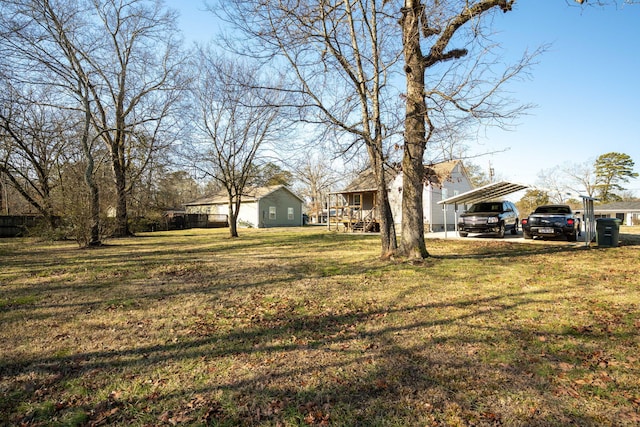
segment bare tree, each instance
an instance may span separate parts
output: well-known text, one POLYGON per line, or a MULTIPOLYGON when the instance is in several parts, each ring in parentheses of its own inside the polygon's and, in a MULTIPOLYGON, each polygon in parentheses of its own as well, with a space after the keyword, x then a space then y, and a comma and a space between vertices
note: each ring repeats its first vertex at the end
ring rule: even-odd
POLYGON ((566 178, 566 183, 567 188, 576 193, 586 193, 587 196, 591 197, 595 197, 597 188, 596 176, 594 166, 594 160, 590 160, 582 163, 572 164, 566 164, 560 169, 566 178))
POLYGON ((494 11, 509 12, 515 0, 439 1, 405 0, 401 20, 407 89, 407 94, 404 143, 404 153, 402 163, 403 175, 402 237, 399 253, 411 258, 422 258, 428 256, 424 238, 424 227, 422 210, 423 158, 427 143, 444 130, 445 134, 463 126, 468 121, 503 124, 520 112, 522 107, 512 107, 500 94, 499 89, 508 81, 519 74, 531 60, 527 55, 518 63, 497 74, 495 69, 496 61, 490 61, 484 56, 492 50, 486 43, 490 26, 486 22, 494 11))
POLYGON ((328 200, 328 194, 341 179, 337 171, 332 168, 330 160, 322 155, 322 153, 312 153, 305 156, 292 167, 296 176, 302 185, 301 195, 308 200, 308 213, 312 221, 317 223, 321 222, 322 211, 327 207, 324 202, 328 200))
POLYGON ((259 1, 231 0, 218 2, 220 14, 246 36, 244 53, 255 56, 285 72, 290 81, 286 91, 297 96, 295 104, 301 113, 300 119, 304 122, 322 126, 331 131, 341 133, 347 143, 335 150, 345 154, 364 144, 377 181, 377 200, 380 211, 382 255, 392 253, 397 246, 395 230, 388 197, 384 171, 387 160, 386 146, 396 131, 398 93, 390 83, 400 53, 397 20, 393 3, 386 0, 263 0, 259 1))
POLYGON ((165 149, 170 140, 166 131, 172 124, 170 111, 178 105, 179 96, 184 88, 180 72, 184 59, 180 52, 177 34, 175 13, 165 10, 161 1, 125 0, 95 0, 94 11, 100 23, 98 30, 103 36, 100 46, 79 46, 84 58, 91 66, 97 77, 91 83, 94 106, 94 124, 101 138, 109 149, 117 196, 116 215, 116 237, 130 234, 128 227, 127 196, 132 186, 157 152, 165 149))
POLYGON ((568 197, 570 188, 568 177, 559 166, 540 171, 538 175, 538 182, 551 202, 561 204, 565 203, 568 197))
POLYGON ((46 101, 49 94, 45 91, 40 91, 37 95, 33 93, 27 98, 8 85, 4 85, 2 102, 0 109, 0 171, 15 190, 39 213, 46 219, 50 226, 54 227, 54 204, 52 198, 52 190, 57 184, 57 171, 60 155, 68 146, 65 136, 65 132, 69 123, 68 118, 59 111, 46 105, 46 101), (41 102, 37 103, 31 98, 39 98, 41 102))
POLYGON ((197 141, 191 154, 195 166, 206 175, 216 180, 226 191, 228 198, 228 220, 231 237, 238 237, 237 220, 242 198, 258 170, 260 154, 280 139, 283 130, 287 125, 280 107, 273 106, 284 104, 284 99, 271 91, 263 88, 265 76, 260 74, 259 68, 221 57, 216 56, 210 49, 200 49, 195 67, 198 74, 192 88, 196 116, 194 122, 197 130, 196 137, 197 141))
MULTIPOLYGON (((0 112, 0 125, 2 137, 0 152, 4 153, 4 161, 0 168, 9 178, 22 197, 38 212, 45 217, 52 228, 59 225, 53 221, 55 217, 74 219, 68 224, 69 237, 73 237, 83 246, 100 245, 100 231, 98 186, 94 179, 94 170, 93 137, 88 108, 83 113, 62 105, 56 106, 59 93, 47 95, 48 91, 58 88, 50 86, 25 85, 30 88, 27 99, 5 99, 6 103, 0 112), (84 165, 84 180, 89 189, 90 210, 89 223, 78 213, 84 204, 76 203, 72 206, 65 202, 69 192, 64 197, 66 181, 69 175, 64 172, 74 163, 84 165), (40 88, 39 92, 34 93, 34 89, 40 88), (81 159, 76 158, 79 152, 81 159), (87 224, 87 230, 82 229, 87 224)), ((80 196, 82 189, 75 180, 71 194, 80 196)), ((8 83, 3 93, 8 94, 13 92, 8 83)))
MULTIPOLYGON (((91 120, 92 134, 100 138, 108 148, 117 196, 116 211, 116 235, 129 235, 127 220, 127 197, 133 185, 152 157, 170 141, 166 133, 172 106, 176 105, 181 86, 179 81, 182 58, 179 54, 175 14, 167 12, 160 0, 95 0, 87 1, 11 0, 4 3, 3 36, 4 46, 13 56, 21 58, 25 75, 32 83, 59 87, 69 92, 77 104, 71 108, 87 112, 86 118, 91 120), (44 72, 36 71, 44 64, 44 72)), ((61 99, 65 106, 69 109, 69 100, 61 99)))

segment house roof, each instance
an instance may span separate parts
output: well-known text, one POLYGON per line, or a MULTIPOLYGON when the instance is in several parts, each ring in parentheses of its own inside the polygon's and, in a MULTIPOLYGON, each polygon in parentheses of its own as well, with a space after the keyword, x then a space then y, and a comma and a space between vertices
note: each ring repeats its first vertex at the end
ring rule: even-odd
POLYGON ((449 161, 433 164, 425 165, 425 179, 432 184, 440 186, 450 178, 453 171, 456 166, 462 162, 459 160, 453 160, 449 161))
MULTIPOLYGON (((369 191, 377 191, 377 186, 374 172, 372 168, 368 168, 362 172, 348 185, 341 191, 338 193, 347 193, 369 191)), ((396 169, 392 167, 385 168, 385 180, 389 184, 398 173, 396 169)))
POLYGON ((594 207, 594 210, 599 212, 608 211, 622 212, 625 211, 633 211, 640 212, 640 201, 627 201, 625 202, 614 202, 594 207))
MULTIPOLYGON (((424 165, 425 179, 429 183, 441 186, 450 177, 453 170, 461 161, 459 160, 454 160, 439 163, 424 165)), ((373 169, 369 168, 362 172, 348 185, 338 194, 371 191, 377 191, 377 186, 373 169)), ((389 166, 385 171, 385 177, 388 184, 400 173, 400 170, 389 166)))
MULTIPOLYGON (((278 190, 283 189, 287 191, 302 202, 304 201, 284 185, 276 185, 272 186, 254 187, 246 189, 242 195, 242 202, 255 202, 278 190)), ((216 193, 185 204, 186 206, 209 205, 224 204, 228 204, 228 194, 224 188, 216 193)))
POLYGON ((449 198, 436 202, 439 204, 467 203, 472 203, 491 200, 528 188, 526 185, 502 181, 486 185, 449 198))

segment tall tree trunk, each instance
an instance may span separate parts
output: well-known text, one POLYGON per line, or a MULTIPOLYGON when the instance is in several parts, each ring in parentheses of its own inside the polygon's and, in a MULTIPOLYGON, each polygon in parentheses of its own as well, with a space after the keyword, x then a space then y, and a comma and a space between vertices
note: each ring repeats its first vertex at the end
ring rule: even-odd
MULTIPOLYGON (((381 239, 381 257, 386 258, 394 254, 397 249, 397 240, 395 226, 389 200, 389 195, 387 189, 387 184, 384 172, 384 160, 380 154, 376 154, 380 152, 372 144, 368 145, 370 158, 372 161, 372 166, 376 180, 378 205, 380 210, 379 215, 381 239)), ((378 147, 381 149, 381 141, 378 147)))
POLYGON ((100 221, 99 198, 99 191, 93 176, 93 170, 90 171, 88 166, 85 177, 90 193, 90 214, 91 218, 90 225, 90 235, 89 246, 101 246, 100 233, 100 221))
POLYGON ((235 238, 239 237, 237 229, 237 221, 239 210, 239 203, 233 202, 230 196, 228 210, 229 214, 228 218, 229 226, 229 235, 231 238, 235 238))
POLYGON ((131 236, 128 224, 127 201, 126 173, 124 161, 119 154, 119 149, 115 148, 112 152, 112 164, 114 176, 116 193, 116 219, 114 234, 115 237, 126 237, 131 236))
POLYGON ((423 158, 426 141, 425 119, 426 115, 426 104, 424 96, 425 82, 424 84, 425 66, 420 45, 420 17, 423 11, 423 6, 419 0, 406 0, 401 22, 403 34, 403 51, 405 59, 405 69, 407 85, 406 116, 405 120, 404 149, 402 164, 403 177, 401 243, 398 252, 402 255, 411 258, 424 258, 429 256, 426 248, 424 235, 423 200, 424 167, 423 158))
POLYGON ((100 236, 100 218, 99 195, 99 190, 94 178, 94 169, 95 165, 93 156, 89 142, 89 130, 91 118, 88 106, 88 102, 86 102, 86 119, 84 133, 82 139, 82 149, 87 162, 84 178, 89 189, 90 203, 90 232, 88 246, 97 246, 101 245, 100 236))
POLYGON ((100 233, 100 222, 99 199, 99 191, 93 175, 94 169, 94 164, 93 155, 85 153, 86 158, 87 156, 87 166, 86 166, 84 178, 89 190, 90 225, 88 246, 101 246, 100 233))
POLYGON ((397 240, 395 226, 389 200, 388 193, 386 186, 381 188, 379 184, 377 191, 380 209, 380 230, 381 234, 382 256, 387 257, 396 252, 397 248, 397 240))
POLYGON ((0 172, 0 215, 5 214, 5 215, 9 215, 8 201, 6 197, 7 191, 2 172, 0 172))

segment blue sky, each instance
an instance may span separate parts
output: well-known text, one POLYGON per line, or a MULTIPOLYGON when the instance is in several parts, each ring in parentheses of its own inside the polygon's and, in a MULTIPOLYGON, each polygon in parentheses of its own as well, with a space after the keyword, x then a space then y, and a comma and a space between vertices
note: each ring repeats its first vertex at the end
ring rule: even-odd
MULTIPOLYGON (((531 78, 508 85, 511 96, 523 102, 537 105, 525 116, 520 118, 516 127, 509 131, 493 128, 481 133, 480 141, 468 141, 472 151, 478 153, 499 150, 506 150, 495 154, 475 159, 475 163, 486 169, 491 165, 499 179, 509 180, 530 185, 537 184, 539 172, 569 163, 581 163, 595 159, 599 155, 613 151, 627 153, 636 163, 636 172, 640 171, 640 6, 623 6, 621 0, 619 6, 575 8, 570 0, 521 0, 516 3, 514 10, 497 18, 493 25, 507 57, 519 58, 525 49, 532 50, 543 44, 551 44, 549 50, 541 56, 531 72, 531 78)), ((208 41, 217 30, 216 20, 210 13, 205 11, 201 0, 166 0, 166 5, 181 12, 180 25, 188 41, 208 41)), ((626 186, 640 197, 640 180, 634 180, 626 186)))
MULTIPOLYGON (((579 163, 593 159, 602 154, 613 151, 627 153, 636 163, 636 171, 640 172, 640 6, 575 8, 568 6, 564 0, 529 1, 519 1, 513 11, 503 16, 496 24, 505 41, 504 47, 515 55, 527 47, 533 48, 544 43, 552 44, 533 69, 531 79, 511 85, 510 89, 517 98, 537 105, 511 133, 494 129, 487 133, 486 145, 510 150, 489 157, 498 174, 505 178, 528 184, 535 184, 539 171, 567 163, 579 163)), ((627 187, 640 196, 640 180, 633 180, 627 187)))

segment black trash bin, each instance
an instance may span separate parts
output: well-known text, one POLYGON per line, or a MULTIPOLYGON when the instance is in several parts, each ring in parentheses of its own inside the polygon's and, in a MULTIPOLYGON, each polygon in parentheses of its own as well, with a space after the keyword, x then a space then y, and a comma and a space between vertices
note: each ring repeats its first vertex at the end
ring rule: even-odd
POLYGON ((596 220, 596 239, 599 247, 617 247, 619 238, 619 228, 622 221, 616 218, 600 218, 596 220))

